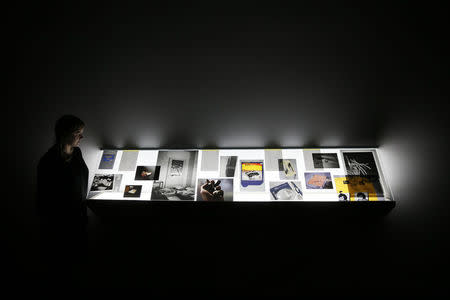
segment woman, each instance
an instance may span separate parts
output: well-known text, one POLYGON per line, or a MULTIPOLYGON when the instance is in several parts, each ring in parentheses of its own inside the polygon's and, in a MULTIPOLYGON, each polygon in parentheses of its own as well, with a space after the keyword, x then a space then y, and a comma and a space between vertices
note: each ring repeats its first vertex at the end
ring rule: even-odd
POLYGON ((42 228, 43 257, 51 272, 64 270, 68 271, 80 262, 81 254, 85 249, 85 229, 87 218, 86 196, 87 192, 88 170, 79 147, 83 135, 85 124, 77 117, 70 115, 64 115, 55 123, 55 143, 43 156, 40 160, 37 169, 37 207, 41 222, 42 228))

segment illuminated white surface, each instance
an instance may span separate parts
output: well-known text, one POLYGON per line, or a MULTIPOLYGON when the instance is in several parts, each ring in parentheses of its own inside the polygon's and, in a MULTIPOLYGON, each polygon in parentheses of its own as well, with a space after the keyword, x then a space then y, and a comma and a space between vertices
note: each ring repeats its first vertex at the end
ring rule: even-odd
MULTIPOLYGON (((269 182, 274 181, 289 181, 280 179, 279 171, 266 171, 264 166, 264 191, 256 192, 241 191, 240 172, 240 160, 264 160, 265 156, 264 149, 218 149, 219 153, 219 161, 221 156, 237 156, 237 160, 233 188, 234 192, 233 197, 233 201, 237 202, 242 201, 248 202, 285 201, 305 201, 309 202, 332 201, 339 202, 334 180, 333 181, 333 189, 306 189, 304 172, 330 172, 332 179, 337 175, 344 175, 346 174, 342 151, 373 151, 379 174, 386 200, 393 200, 389 186, 385 180, 382 164, 375 148, 322 148, 312 149, 292 148, 290 149, 280 149, 282 154, 282 159, 295 159, 297 168, 297 179, 293 181, 300 181, 301 185, 299 187, 303 194, 303 200, 271 200, 269 182), (308 153, 311 149, 321 153, 336 153, 339 161, 339 168, 313 168, 305 169, 305 164, 304 151, 308 153)), ((90 190, 93 178, 95 174, 122 174, 122 180, 119 188, 119 192, 105 192, 89 193, 88 199, 95 200, 138 200, 149 201, 151 196, 153 181, 141 180, 134 180, 135 176, 135 171, 118 171, 123 151, 118 149, 113 169, 98 169, 103 151, 99 149, 96 158, 94 168, 90 167, 89 185, 88 190, 90 190), (142 185, 141 197, 123 197, 124 190, 126 185, 142 185)), ((140 150, 139 152, 136 166, 155 166, 158 158, 158 150, 140 150)), ((220 178, 220 168, 215 171, 201 171, 202 150, 198 150, 196 185, 199 178, 220 178)), ((191 151, 196 149, 186 149, 191 151)), ((172 150, 170 149, 160 149, 163 150, 172 150)), ((191 201, 189 200, 179 200, 182 201, 191 201)), ((197 194, 197 185, 195 190, 197 194)), ((196 199, 197 195, 193 198, 196 199)))

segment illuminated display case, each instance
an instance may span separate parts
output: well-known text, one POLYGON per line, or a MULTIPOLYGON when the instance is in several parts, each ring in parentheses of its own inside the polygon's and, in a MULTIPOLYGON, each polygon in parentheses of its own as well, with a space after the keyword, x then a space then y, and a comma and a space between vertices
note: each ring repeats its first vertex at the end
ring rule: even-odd
POLYGON ((90 171, 88 202, 107 200, 159 202, 163 201, 220 202, 350 202, 393 202, 392 193, 384 177, 382 165, 375 148, 326 148, 316 149, 291 148, 287 149, 191 149, 179 150, 169 149, 137 150, 131 149, 123 150, 107 149, 98 151, 96 169, 90 171))

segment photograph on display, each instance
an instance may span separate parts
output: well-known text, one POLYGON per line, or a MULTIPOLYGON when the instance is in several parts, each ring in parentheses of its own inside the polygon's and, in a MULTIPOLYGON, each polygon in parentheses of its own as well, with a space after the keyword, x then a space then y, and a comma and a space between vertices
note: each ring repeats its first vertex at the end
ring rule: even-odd
POLYGON ((333 189, 333 187, 331 175, 329 172, 306 172, 304 173, 305 177, 306 188, 309 189, 320 189, 318 190, 327 189, 333 189))
POLYGON ((195 200, 195 190, 197 173, 198 151, 159 151, 156 165, 159 166, 159 176, 158 181, 155 181, 152 190, 151 200, 195 200))
POLYGON ((334 175, 334 181, 337 193, 338 193, 338 198, 346 198, 340 194, 344 194, 347 198, 346 201, 377 201, 384 200, 383 190, 379 181, 374 177, 361 176, 347 175, 334 175))
POLYGON ((270 182, 269 184, 270 188, 271 200, 303 200, 303 194, 300 188, 301 186, 300 181, 277 181, 275 182, 270 182))
POLYGON ((107 192, 118 191, 122 178, 122 174, 95 174, 91 187, 90 191, 93 192, 107 192))
POLYGON ((335 153, 312 153, 314 168, 340 168, 337 154, 335 153))
POLYGON ((141 194, 142 186, 143 185, 126 185, 125 188, 123 197, 132 197, 139 198, 141 194))
POLYGON ((233 201, 233 178, 210 178, 208 179, 198 179, 197 188, 197 201, 233 201))
POLYGON ((343 152, 343 156, 345 164, 346 172, 347 175, 362 176, 379 177, 377 166, 372 152, 343 152))
POLYGON ((220 177, 234 177, 237 163, 237 156, 221 156, 220 159, 220 177))
POLYGON ((104 150, 102 155, 98 169, 113 169, 117 153, 117 150, 104 150))
POLYGON ((182 176, 183 172, 183 168, 184 162, 185 161, 181 160, 172 159, 170 163, 170 176, 182 176))
POLYGON ((341 190, 339 190, 338 193, 338 200, 341 201, 350 201, 350 195, 349 193, 345 193, 341 190))
POLYGON ((263 160, 240 160, 241 184, 241 190, 256 190, 260 191, 264 190, 264 175, 263 160))
POLYGON ((297 179, 297 170, 296 159, 279 159, 278 162, 279 176, 281 180, 293 180, 297 179))
POLYGON ((159 180, 160 166, 137 166, 135 176, 135 180, 159 180))
POLYGON ((123 150, 119 166, 119 171, 135 171, 139 152, 138 150, 123 150))

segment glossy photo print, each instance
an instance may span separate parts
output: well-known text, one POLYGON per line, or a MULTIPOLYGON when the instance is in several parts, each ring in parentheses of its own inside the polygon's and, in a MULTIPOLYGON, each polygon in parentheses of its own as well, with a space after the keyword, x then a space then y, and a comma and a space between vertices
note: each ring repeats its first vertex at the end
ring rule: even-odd
POLYGON ((269 182, 271 200, 303 200, 303 194, 300 188, 301 186, 300 181, 277 181, 275 182, 269 182))
POLYGON ((278 164, 279 174, 280 180, 296 180, 297 178, 297 168, 296 159, 280 159, 278 160, 278 164))
POLYGON ((187 151, 182 150, 178 151, 159 151, 156 165, 160 167, 159 172, 159 179, 154 182, 152 190, 151 200, 195 200, 195 192, 197 172, 198 151, 187 151))
POLYGON ((117 153, 117 150, 104 150, 102 155, 98 169, 113 169, 117 153))
POLYGON ((123 175, 121 174, 95 174, 90 190, 90 192, 115 192, 119 191, 119 190, 123 175))
MULTIPOLYGON (((342 199, 348 201, 377 201, 384 200, 384 195, 382 187, 378 178, 376 177, 365 176, 343 175, 334 175, 334 182, 337 194, 343 194, 347 196, 347 199, 342 199)), ((339 196, 339 198, 346 198, 343 196, 339 196)))
POLYGON ((96 174, 94 177, 91 187, 90 191, 112 191, 114 187, 114 174, 96 174))
POLYGON ((331 178, 331 174, 328 172, 305 172, 305 178, 306 188, 309 189, 320 189, 318 190, 327 189, 333 189, 332 179, 331 178))
POLYGON ((124 194, 123 197, 130 197, 139 198, 141 194, 142 186, 143 185, 126 185, 124 190, 124 194))
POLYGON ((220 177, 234 177, 237 163, 237 156, 221 156, 220 159, 220 177))
POLYGON ((379 177, 377 166, 372 152, 343 152, 343 156, 345 164, 346 172, 347 175, 364 176, 379 177))
POLYGON ((233 178, 207 178, 205 179, 198 179, 197 188, 197 201, 233 201, 233 178))
POLYGON ((137 166, 135 176, 135 180, 159 180, 160 166, 137 166))
POLYGON ((335 153, 312 153, 314 168, 340 168, 337 154, 335 153))

